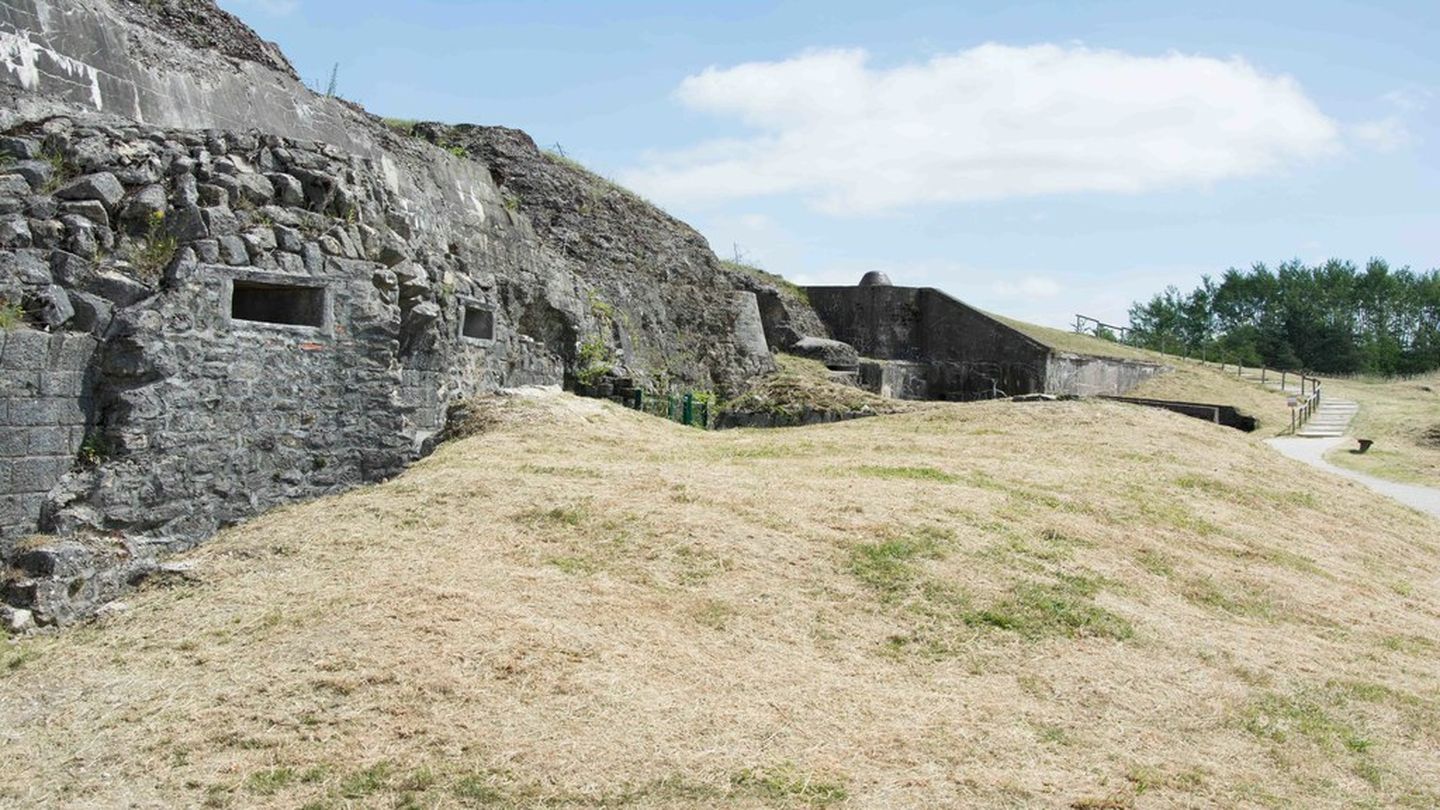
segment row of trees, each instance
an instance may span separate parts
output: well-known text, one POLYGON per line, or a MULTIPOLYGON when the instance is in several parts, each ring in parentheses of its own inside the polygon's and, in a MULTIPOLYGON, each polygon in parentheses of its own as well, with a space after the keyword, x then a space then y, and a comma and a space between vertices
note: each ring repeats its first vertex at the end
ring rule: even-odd
POLYGON ((1131 306, 1129 342, 1149 348, 1282 369, 1302 369, 1328 373, 1417 374, 1440 368, 1440 269, 1417 274, 1408 268, 1394 270, 1384 260, 1372 259, 1362 270, 1352 263, 1335 260, 1311 267, 1295 260, 1271 269, 1259 263, 1247 271, 1228 269, 1218 282, 1206 275, 1201 285, 1187 295, 1172 286, 1149 301, 1131 306))

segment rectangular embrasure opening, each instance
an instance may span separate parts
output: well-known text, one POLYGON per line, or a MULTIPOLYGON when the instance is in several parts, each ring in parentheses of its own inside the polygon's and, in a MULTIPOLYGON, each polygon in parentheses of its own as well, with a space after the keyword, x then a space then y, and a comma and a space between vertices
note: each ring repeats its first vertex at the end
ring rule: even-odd
POLYGON ((277 324, 316 327, 323 327, 325 317, 325 288, 273 284, 236 280, 233 284, 231 303, 231 319, 277 324))
POLYGON ((494 334, 494 313, 489 308, 466 305, 462 327, 462 335, 467 338, 479 340, 493 340, 494 334))

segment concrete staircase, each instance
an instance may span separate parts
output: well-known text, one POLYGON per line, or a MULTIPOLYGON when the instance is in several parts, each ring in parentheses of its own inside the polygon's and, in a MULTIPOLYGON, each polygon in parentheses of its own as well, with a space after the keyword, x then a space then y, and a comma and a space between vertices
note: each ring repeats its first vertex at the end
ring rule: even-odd
MULTIPOLYGON (((1302 438, 1333 438, 1342 437, 1359 408, 1355 401, 1328 398, 1322 395, 1318 410, 1305 425, 1301 426, 1295 435, 1302 438)), ((1246 368, 1236 373, 1237 378, 1283 393, 1303 397, 1309 389, 1300 387, 1300 375, 1292 373, 1284 375, 1274 371, 1263 371, 1253 368, 1246 368)))
POLYGON ((1354 401, 1326 398, 1322 396, 1319 407, 1313 417, 1298 429, 1296 435, 1305 438, 1331 438, 1342 437, 1360 406, 1354 401))

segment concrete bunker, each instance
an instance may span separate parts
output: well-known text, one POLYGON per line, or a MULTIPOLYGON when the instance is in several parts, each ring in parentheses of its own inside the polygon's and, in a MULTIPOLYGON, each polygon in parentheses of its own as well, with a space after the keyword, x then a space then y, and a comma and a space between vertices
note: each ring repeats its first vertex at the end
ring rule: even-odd
POLYGON ((807 299, 834 340, 858 353, 858 383, 881 395, 907 399, 968 400, 997 398, 1035 393, 1079 395, 1120 395, 1162 370, 1158 363, 1063 353, 1016 328, 935 288, 894 286, 882 272, 867 272, 857 286, 812 286, 804 288, 807 299))
POLYGON ((231 282, 229 314, 232 320, 277 325, 322 328, 326 322, 327 290, 322 286, 281 283, 237 278, 231 282))

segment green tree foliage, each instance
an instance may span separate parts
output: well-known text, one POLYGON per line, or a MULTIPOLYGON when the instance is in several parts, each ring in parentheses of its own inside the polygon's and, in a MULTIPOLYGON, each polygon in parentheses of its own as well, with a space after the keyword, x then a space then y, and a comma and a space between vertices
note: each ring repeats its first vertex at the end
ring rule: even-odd
POLYGON ((1418 274, 1408 268, 1393 269, 1382 259, 1372 259, 1363 268, 1335 259, 1313 267, 1294 260, 1273 269, 1258 263, 1246 271, 1230 268, 1217 281, 1208 275, 1189 295, 1172 286, 1130 309, 1132 344, 1174 353, 1204 354, 1230 362, 1330 373, 1417 374, 1440 368, 1440 269, 1418 274))

